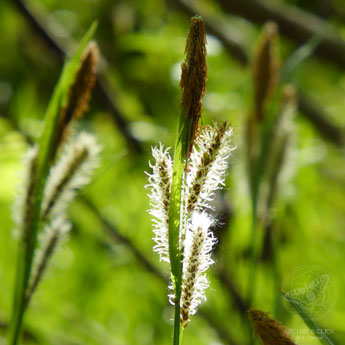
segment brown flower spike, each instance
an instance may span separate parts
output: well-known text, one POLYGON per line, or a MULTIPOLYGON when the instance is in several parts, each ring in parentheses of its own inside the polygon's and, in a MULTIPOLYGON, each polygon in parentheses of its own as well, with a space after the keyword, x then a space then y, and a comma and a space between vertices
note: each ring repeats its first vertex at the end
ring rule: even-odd
POLYGON ((254 79, 255 107, 254 111, 256 120, 260 123, 263 119, 265 114, 267 102, 274 92, 278 82, 279 72, 279 68, 278 37, 277 25, 271 21, 264 26, 262 37, 258 44, 256 54, 253 61, 252 68, 254 79))
POLYGON ((68 95, 67 103, 64 107, 61 112, 57 131, 55 148, 58 148, 61 142, 65 140, 68 133, 68 128, 71 122, 76 119, 82 117, 83 113, 87 110, 91 96, 91 92, 94 86, 96 79, 96 71, 99 58, 99 51, 97 45, 91 41, 85 49, 81 62, 81 65, 77 73, 74 81, 69 90, 68 95))
POLYGON ((191 18, 190 30, 187 38, 185 50, 185 60, 180 67, 182 71, 180 85, 182 92, 182 98, 181 102, 182 108, 190 124, 188 129, 189 141, 189 148, 193 147, 193 142, 198 128, 199 120, 201 116, 202 104, 201 100, 205 93, 206 87, 207 72, 206 57, 206 34, 204 21, 201 17, 197 16, 191 18))
POLYGON ((278 321, 269 317, 269 313, 264 312, 259 310, 251 309, 248 313, 255 332, 257 333, 261 340, 263 345, 297 345, 288 333, 285 327, 281 325, 278 321))

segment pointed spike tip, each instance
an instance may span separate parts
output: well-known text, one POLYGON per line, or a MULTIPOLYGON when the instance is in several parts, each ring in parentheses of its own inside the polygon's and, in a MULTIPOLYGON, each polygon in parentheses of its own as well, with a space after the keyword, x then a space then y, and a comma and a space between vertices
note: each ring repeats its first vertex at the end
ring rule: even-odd
POLYGON ((204 96, 206 88, 207 73, 206 54, 206 35, 205 24, 203 20, 199 15, 191 18, 190 28, 185 47, 185 59, 181 67, 182 71, 180 85, 182 93, 181 105, 187 119, 191 121, 191 124, 189 129, 190 137, 190 146, 192 146, 198 127, 202 109, 202 97, 204 96))

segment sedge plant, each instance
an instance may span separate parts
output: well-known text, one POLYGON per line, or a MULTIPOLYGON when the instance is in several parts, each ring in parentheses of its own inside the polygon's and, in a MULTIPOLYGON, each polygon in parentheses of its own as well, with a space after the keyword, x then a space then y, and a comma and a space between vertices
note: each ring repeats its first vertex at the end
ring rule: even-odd
POLYGON ((181 111, 174 152, 174 160, 170 157, 169 149, 162 144, 152 149, 154 162, 150 164, 152 171, 148 176, 151 206, 150 212, 153 218, 154 234, 154 251, 158 252, 161 260, 169 263, 171 270, 171 280, 169 300, 175 307, 173 345, 181 344, 183 331, 187 326, 190 320, 190 316, 196 313, 198 306, 205 298, 205 290, 209 284, 205 273, 212 263, 211 253, 216 240, 211 228, 215 221, 209 212, 211 208, 210 202, 214 197, 215 191, 223 186, 230 156, 233 149, 231 145, 232 127, 227 123, 199 128, 202 109, 202 98, 205 92, 207 74, 205 25, 201 17, 197 16, 192 18, 185 50, 185 59, 181 67, 182 71, 180 85, 182 94, 181 101, 181 111))
POLYGON ((8 345, 15 345, 19 343, 24 314, 41 280, 54 252, 65 238, 72 227, 66 215, 66 209, 74 197, 78 189, 89 182, 93 171, 97 165, 100 148, 94 136, 87 133, 71 134, 71 125, 87 109, 96 76, 96 68, 99 54, 96 44, 90 41, 95 30, 95 24, 93 24, 82 40, 74 55, 65 65, 48 107, 45 117, 44 129, 39 143, 28 150, 24 160, 23 182, 14 207, 14 216, 17 227, 16 232, 19 238, 18 263, 16 275, 12 316, 9 327, 8 338, 8 345))
MULTIPOLYGON (((295 52, 280 70, 278 46, 279 39, 276 25, 268 22, 264 27, 253 61, 253 83, 254 87, 253 108, 247 119, 246 128, 247 164, 252 203, 252 228, 250 248, 251 252, 251 258, 249 274, 249 292, 248 297, 250 304, 254 304, 255 300, 257 262, 260 248, 264 256, 266 251, 270 252, 272 263, 272 269, 274 281, 275 309, 276 317, 280 314, 281 295, 293 308, 315 335, 321 328, 311 317, 303 307, 299 305, 285 293, 280 291, 281 287, 281 281, 279 275, 279 260, 277 249, 279 237, 277 229, 272 230, 273 214, 273 209, 281 182, 282 175, 291 175, 289 164, 292 156, 294 131, 293 121, 296 110, 297 97, 295 87, 287 83, 289 78, 295 68, 313 52, 319 41, 319 37, 314 37, 304 46, 295 52), (263 246, 263 239, 269 243, 267 247, 263 246)), ((269 317, 267 313, 252 309, 249 314, 254 330, 259 336, 263 344, 295 344, 286 331, 277 321, 269 317)), ((322 333, 317 339, 323 344, 335 344, 335 340, 322 333)))
MULTIPOLYGON (((248 300, 251 305, 255 300, 257 263, 264 236, 269 240, 269 247, 261 249, 270 251, 272 255, 273 270, 276 282, 276 295, 279 296, 279 281, 277 263, 277 257, 275 257, 275 247, 273 243, 277 237, 272 235, 272 212, 282 178, 288 169, 291 155, 293 139, 293 122, 296 105, 296 91, 292 85, 285 84, 287 80, 282 80, 280 76, 279 41, 279 37, 276 24, 271 22, 265 25, 252 62, 253 88, 253 104, 246 121, 245 145, 246 150, 247 173, 249 184, 252 207, 252 227, 250 247, 251 254, 248 281, 248 300)), ((277 303, 281 299, 277 296, 277 303)))

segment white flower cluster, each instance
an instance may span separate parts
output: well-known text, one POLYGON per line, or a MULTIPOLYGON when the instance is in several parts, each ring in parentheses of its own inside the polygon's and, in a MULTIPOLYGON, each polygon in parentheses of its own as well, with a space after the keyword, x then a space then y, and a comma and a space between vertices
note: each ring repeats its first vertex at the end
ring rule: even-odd
POLYGON ((152 174, 148 174, 149 188, 151 189, 150 198, 150 204, 151 208, 149 212, 153 217, 154 235, 155 233, 154 242, 155 242, 154 251, 158 252, 160 256, 160 260, 163 261, 169 262, 169 242, 168 238, 169 218, 168 214, 169 212, 169 205, 171 188, 172 170, 172 161, 167 149, 164 150, 162 143, 159 148, 153 148, 152 153, 155 163, 153 164, 149 163, 150 167, 152 170, 152 174))
POLYGON ((185 238, 183 266, 181 306, 181 321, 185 327, 188 323, 189 319, 189 315, 195 315, 198 306, 202 300, 206 300, 205 291, 209 284, 207 277, 204 273, 214 261, 211 258, 211 252, 216 240, 210 228, 213 222, 211 218, 205 213, 197 213, 195 212, 185 238))
POLYGON ((100 150, 100 146, 98 145, 94 136, 87 133, 82 133, 76 138, 67 143, 65 149, 56 165, 52 167, 46 186, 44 196, 42 210, 42 214, 44 218, 64 213, 67 207, 73 199, 77 191, 83 186, 90 182, 91 175, 98 164, 98 158, 100 150))
POLYGON ((231 152, 234 149, 230 146, 232 134, 232 128, 225 123, 218 128, 205 128, 196 139, 190 159, 190 170, 187 175, 186 182, 188 201, 186 205, 188 213, 192 210, 202 210, 206 208, 210 208, 209 202, 213 199, 215 191, 225 185, 224 182, 225 173, 228 167, 228 163, 231 152))
MULTIPOLYGON (((30 299, 34 291, 40 280, 50 258, 54 252, 57 246, 67 235, 71 227, 65 215, 67 208, 73 199, 77 191, 83 186, 89 183, 91 175, 98 164, 98 159, 100 148, 92 134, 82 133, 74 139, 71 139, 65 146, 57 163, 52 166, 44 189, 41 213, 41 222, 43 226, 43 230, 39 237, 38 244, 38 250, 35 254, 34 262, 30 284, 27 294, 27 304, 30 299)), ((32 193, 38 182, 36 176, 37 155, 38 151, 35 147, 34 149, 30 149, 24 160, 25 175, 23 177, 23 185, 18 194, 17 200, 14 205, 14 217, 17 227, 16 232, 21 235, 25 244, 28 240, 30 235, 27 228, 30 220, 32 207, 32 193)))
POLYGON ((17 196, 13 205, 13 218, 16 226, 13 232, 14 238, 19 238, 25 227, 26 221, 30 215, 32 203, 31 197, 34 184, 34 175, 36 171, 37 157, 37 148, 33 147, 28 150, 24 155, 22 164, 24 168, 21 172, 21 176, 19 177, 22 182, 18 187, 17 196))
POLYGON ((26 295, 26 304, 28 304, 40 281, 49 262, 50 256, 51 258, 55 251, 62 244, 67 237, 69 233, 71 228, 71 224, 64 216, 60 215, 59 217, 55 218, 49 223, 44 227, 44 232, 41 233, 39 237, 39 248, 35 254, 33 266, 33 272, 30 278, 29 286, 26 295))
MULTIPOLYGON (((210 203, 214 197, 215 191, 223 186, 229 159, 232 150, 231 143, 232 128, 226 123, 218 127, 206 127, 202 129, 196 139, 187 164, 182 193, 182 205, 180 233, 180 248, 182 260, 182 284, 181 307, 181 321, 184 327, 188 325, 189 315, 195 314, 201 301, 205 299, 205 290, 208 286, 208 281, 205 272, 212 263, 211 255, 212 247, 216 241, 210 229, 214 221, 206 212, 211 208, 210 203)), ((153 217, 155 247, 152 248, 160 254, 160 259, 169 262, 169 236, 168 238, 170 191, 172 180, 172 160, 167 149, 160 144, 159 148, 153 148, 152 152, 155 163, 150 165, 153 174, 148 174, 150 183, 146 186, 152 191, 149 195, 151 208, 150 213, 153 217)), ((175 295, 169 295, 170 303, 174 302, 175 295)))

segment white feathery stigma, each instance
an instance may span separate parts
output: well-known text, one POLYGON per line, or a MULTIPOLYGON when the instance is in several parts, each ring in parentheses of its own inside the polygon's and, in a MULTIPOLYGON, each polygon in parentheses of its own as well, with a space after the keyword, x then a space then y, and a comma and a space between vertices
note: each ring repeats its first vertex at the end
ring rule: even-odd
POLYGON ((99 158, 100 146, 98 145, 94 136, 87 133, 81 133, 78 137, 67 143, 63 153, 56 165, 52 167, 49 176, 45 190, 42 211, 42 218, 46 219, 57 214, 62 214, 73 199, 77 191, 84 185, 88 184, 91 178, 91 175, 97 166, 99 158))
POLYGON ((183 196, 185 211, 182 219, 183 225, 180 231, 180 247, 183 252, 185 232, 188 227, 191 220, 191 216, 194 211, 201 212, 211 208, 210 203, 213 199, 216 190, 221 188, 224 184, 225 177, 231 153, 234 149, 231 145, 232 127, 225 122, 220 126, 206 127, 201 130, 195 141, 189 161, 189 170, 186 176, 186 182, 183 192, 183 196))
POLYGON ((225 174, 228 167, 228 163, 231 153, 234 149, 231 145, 232 128, 225 122, 219 128, 215 127, 205 127, 196 138, 194 147, 189 160, 190 171, 187 175, 186 182, 186 199, 187 217, 193 210, 202 211, 210 207, 209 202, 213 199, 215 191, 224 185, 225 174))
MULTIPOLYGON (((180 303, 180 314, 182 326, 186 327, 189 321, 189 316, 195 314, 198 306, 205 298, 205 290, 209 284, 205 272, 213 262, 211 258, 211 252, 216 240, 210 228, 214 221, 207 211, 211 209, 210 201, 212 201, 216 190, 224 186, 225 177, 231 153, 234 149, 231 145, 232 128, 226 122, 220 126, 205 127, 197 134, 182 179, 181 213, 179 235, 179 243, 182 271, 182 291, 180 303)), ((153 172, 149 175, 147 187, 152 191, 149 195, 151 208, 149 212, 153 216, 154 236, 155 245, 152 249, 159 253, 161 260, 169 262, 169 211, 173 163, 168 151, 162 144, 157 148, 152 148, 152 154, 155 162, 149 165, 153 172)), ((174 304, 176 299, 173 281, 170 285, 169 303, 174 304)))
POLYGON ((64 216, 59 216, 55 218, 49 223, 45 225, 43 232, 39 236, 39 248, 35 254, 33 266, 33 272, 31 276, 26 298, 26 305, 29 302, 39 283, 40 282, 48 264, 56 249, 66 240, 67 236, 70 231, 71 227, 71 223, 67 221, 64 216))
POLYGON ((187 326, 189 319, 189 315, 195 315, 198 306, 202 300, 206 300, 205 290, 209 285, 205 272, 213 262, 211 256, 211 252, 216 240, 210 228, 213 222, 211 218, 205 213, 200 213, 194 212, 190 226, 186 233, 184 252, 182 279, 181 314, 181 320, 183 327, 187 326))
POLYGON ((21 182, 22 181, 18 187, 18 192, 13 207, 13 218, 15 222, 16 226, 13 232, 14 235, 17 239, 25 230, 25 225, 27 220, 30 216, 30 214, 32 207, 32 202, 31 197, 35 182, 35 178, 37 158, 37 147, 35 146, 27 150, 23 158, 23 169, 20 175, 21 182))
POLYGON ((159 254, 161 261, 169 262, 169 241, 168 237, 169 221, 169 208, 171 187, 172 171, 172 161, 169 153, 169 149, 165 149, 161 143, 160 146, 152 148, 152 153, 154 160, 153 165, 150 161, 149 165, 152 170, 152 174, 147 173, 149 184, 145 187, 151 190, 149 195, 151 208, 149 211, 153 218, 154 235, 155 235, 153 239, 155 243, 153 250, 159 254))
MULTIPOLYGON (((42 231, 39 235, 38 243, 39 247, 35 255, 33 267, 33 272, 35 272, 44 255, 45 250, 49 245, 52 241, 52 239, 56 237, 56 244, 60 244, 68 239, 68 236, 71 229, 71 223, 63 215, 55 218, 48 223, 44 226, 42 231)), ((55 250, 55 244, 54 247, 55 250)))

